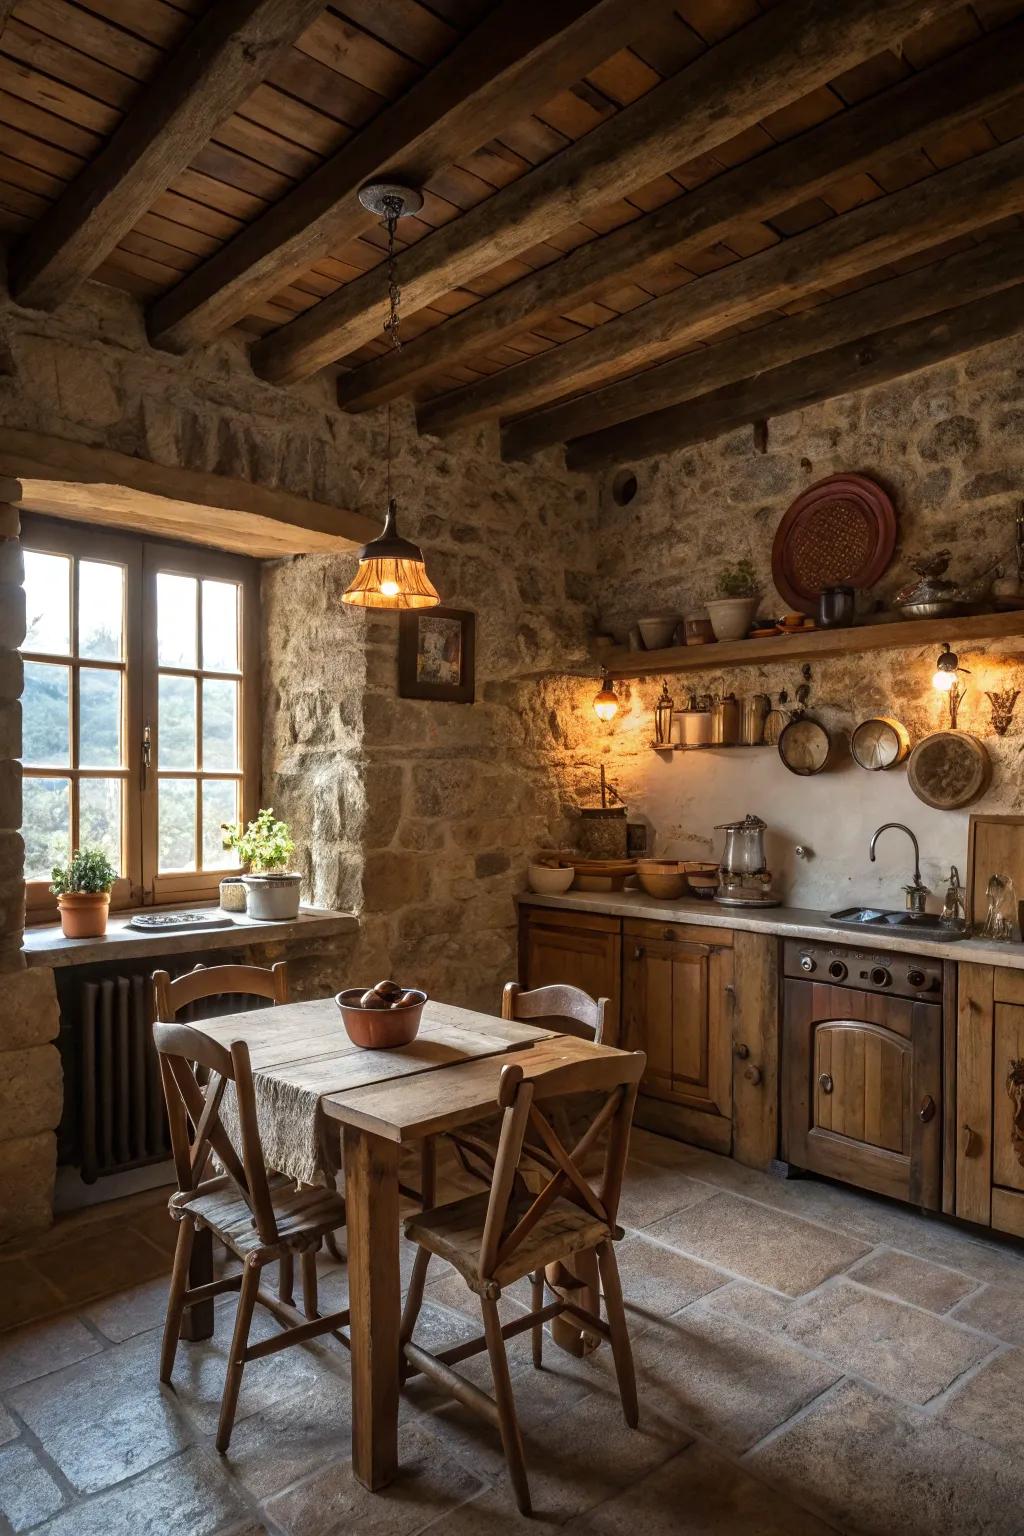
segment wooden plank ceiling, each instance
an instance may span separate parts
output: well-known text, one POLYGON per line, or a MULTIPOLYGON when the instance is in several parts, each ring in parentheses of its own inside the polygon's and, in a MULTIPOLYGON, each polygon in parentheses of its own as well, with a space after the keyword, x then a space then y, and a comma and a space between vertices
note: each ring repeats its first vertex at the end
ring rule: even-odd
POLYGON ((509 457, 567 441, 570 462, 584 468, 694 440, 862 381, 871 382, 1024 326, 1024 0, 675 0, 241 0, 0 0, 0 215, 13 297, 28 306, 56 308, 89 276, 132 291, 145 303, 154 343, 185 351, 236 325, 251 338, 254 368, 281 384, 335 367, 340 409, 360 411, 405 394, 416 398, 421 430, 443 434, 467 423, 498 419, 509 457), (423 188, 423 212, 400 225, 404 350, 394 355, 384 341, 384 235, 355 197, 363 181, 391 177, 423 188))

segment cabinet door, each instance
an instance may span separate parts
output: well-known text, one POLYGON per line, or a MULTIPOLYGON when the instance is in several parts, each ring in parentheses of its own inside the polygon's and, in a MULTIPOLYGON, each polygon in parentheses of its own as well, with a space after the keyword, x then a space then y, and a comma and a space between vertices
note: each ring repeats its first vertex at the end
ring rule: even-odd
POLYGON ((963 1219, 989 1226, 992 1215, 992 1097, 993 1081, 994 973, 992 967, 961 963, 958 968, 957 1044, 956 1063, 956 1214, 963 1219))
POLYGON ((605 1044, 619 1044, 620 1018, 621 924, 617 918, 553 909, 522 907, 520 915, 519 981, 524 988, 531 989, 554 984, 576 986, 595 998, 608 998, 605 1020, 605 1044))
POLYGON ((623 1042, 628 1048, 645 1050, 648 1057, 642 1092, 678 1111, 661 1124, 720 1151, 731 1147, 732 1070, 731 1055, 731 1012, 732 950, 665 936, 655 938, 631 932, 625 936, 623 1042))

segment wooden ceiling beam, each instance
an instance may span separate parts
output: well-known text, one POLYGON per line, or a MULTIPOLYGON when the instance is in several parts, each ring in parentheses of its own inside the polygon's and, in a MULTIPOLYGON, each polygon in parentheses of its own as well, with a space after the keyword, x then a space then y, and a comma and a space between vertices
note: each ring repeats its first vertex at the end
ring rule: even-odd
POLYGON ((498 291, 395 352, 389 352, 338 379, 340 406, 354 412, 372 408, 417 386, 426 379, 585 302, 599 298, 627 281, 642 283, 645 275, 725 240, 756 219, 767 219, 823 192, 838 178, 862 172, 884 155, 893 157, 1007 104, 1021 91, 1024 77, 1024 22, 1018 22, 943 60, 916 75, 739 166, 690 193, 498 291))
MULTIPOLYGON (((741 381, 688 403, 677 418, 677 429, 665 446, 676 448, 716 438, 748 425, 899 378, 1024 331, 1024 282, 940 313, 885 329, 741 381)), ((625 455, 631 459, 651 450, 643 418, 637 422, 636 451, 625 455)), ((579 467, 592 467, 593 462, 582 448, 572 450, 579 467)))
MULTIPOLYGON (((783 0, 556 156, 403 253, 400 268, 404 307, 409 314, 552 235, 687 160, 710 150, 758 122, 763 116, 805 95, 835 75, 899 41, 922 24, 960 8, 953 0, 843 0, 843 5, 822 5, 819 0, 783 0)), ((386 273, 369 271, 255 345, 252 356, 255 369, 272 382, 288 382, 310 375, 378 335, 386 296, 386 273)))
MULTIPOLYGON (((750 390, 742 399, 760 400, 760 380, 792 364, 807 364, 817 356, 882 331, 928 317, 1024 282, 1024 231, 1014 231, 937 261, 933 266, 892 278, 806 313, 776 322, 663 365, 644 377, 649 384, 635 418, 568 442, 566 461, 572 469, 589 471, 671 450, 704 436, 703 421, 723 408, 731 410, 736 398, 729 386, 750 390), (651 408, 655 398, 663 402, 660 409, 651 408)), ((524 431, 530 418, 503 429, 503 455, 516 459, 529 450, 524 431)))
POLYGON ((634 416, 647 370, 691 345, 773 309, 871 271, 1024 210, 1024 140, 1018 139, 822 224, 655 299, 558 348, 425 404, 418 413, 419 430, 436 434, 485 417, 533 408, 533 449, 634 416))
POLYGON ((153 342, 178 351, 203 342, 243 317, 326 254, 374 226, 376 219, 359 204, 357 192, 367 181, 389 179, 420 185, 437 171, 497 136, 501 128, 531 113, 567 85, 622 47, 637 27, 637 15, 666 8, 666 0, 505 0, 430 72, 313 173, 151 307, 147 323, 153 342))
POLYGON ((155 80, 140 87, 138 99, 100 153, 81 172, 42 217, 15 246, 9 262, 10 293, 20 305, 51 310, 100 267, 120 241, 268 73, 280 57, 323 8, 323 0, 217 0, 195 26, 155 80))

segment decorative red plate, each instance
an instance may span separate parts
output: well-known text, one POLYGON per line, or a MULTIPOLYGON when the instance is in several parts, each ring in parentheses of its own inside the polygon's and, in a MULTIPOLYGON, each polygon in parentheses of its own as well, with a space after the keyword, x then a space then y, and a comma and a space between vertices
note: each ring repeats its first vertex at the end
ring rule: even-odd
POLYGON ((891 562, 896 543, 896 513, 888 494, 872 479, 856 474, 830 476, 805 490, 789 508, 776 531, 772 554, 772 577, 782 598, 802 612, 815 611, 820 592, 826 587, 844 585, 862 589, 876 584, 891 562))

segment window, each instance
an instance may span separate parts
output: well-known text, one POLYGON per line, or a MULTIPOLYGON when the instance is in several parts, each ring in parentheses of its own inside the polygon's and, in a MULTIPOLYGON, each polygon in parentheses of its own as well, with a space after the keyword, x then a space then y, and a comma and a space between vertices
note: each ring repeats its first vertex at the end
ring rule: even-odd
POLYGON ((257 651, 255 637, 256 566, 252 562, 193 548, 164 545, 27 515, 23 519, 27 627, 23 651, 23 818, 28 908, 38 920, 56 910, 48 888, 51 868, 77 846, 102 846, 119 872, 111 903, 119 907, 197 899, 211 895, 223 874, 238 870, 234 856, 222 848, 221 823, 254 816, 258 797, 257 651))

